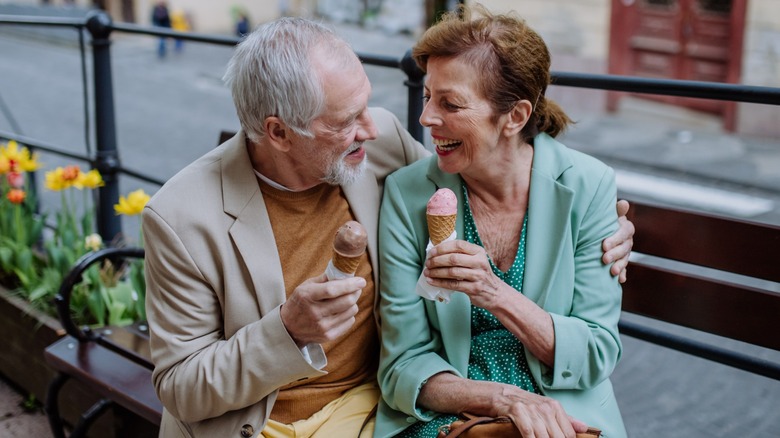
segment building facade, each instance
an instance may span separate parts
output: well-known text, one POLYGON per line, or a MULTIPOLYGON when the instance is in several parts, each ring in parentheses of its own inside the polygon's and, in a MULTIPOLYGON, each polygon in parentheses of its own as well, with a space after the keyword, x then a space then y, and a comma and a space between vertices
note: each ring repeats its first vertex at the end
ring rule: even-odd
MULTIPOLYGON (((780 1, 770 0, 482 0, 483 4, 493 11, 517 10, 545 39, 553 55, 553 68, 577 72, 622 74, 697 80, 711 80, 761 86, 780 87, 780 18, 780 1), (680 60, 669 61, 669 53, 686 52, 686 45, 707 59, 691 60, 695 55, 680 54, 680 60), (630 32, 655 26, 656 38, 630 32), (721 46, 718 53, 705 45, 708 39, 721 46), (718 18, 732 23, 726 27, 713 24, 718 18), (626 43, 622 51, 615 45, 616 40, 626 43), (645 47, 638 56, 636 47, 644 43, 645 47), (672 37, 666 39, 658 37, 665 34, 672 37), (649 11, 643 17, 639 11, 649 11), (626 47, 634 45, 634 52, 626 47)), ((704 104, 704 112, 722 117, 724 127, 729 130, 776 138, 780 137, 780 107, 763 105, 711 101, 704 104)), ((611 106, 608 98, 604 106, 611 106)))

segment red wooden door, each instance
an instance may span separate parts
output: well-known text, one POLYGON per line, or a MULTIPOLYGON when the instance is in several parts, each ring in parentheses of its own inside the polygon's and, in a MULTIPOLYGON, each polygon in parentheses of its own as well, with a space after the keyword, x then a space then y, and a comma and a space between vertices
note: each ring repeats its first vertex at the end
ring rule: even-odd
MULTIPOLYGON (((747 0, 612 0, 609 73, 623 75, 730 83, 738 83, 740 78, 745 12, 747 0)), ((711 100, 641 95, 651 99, 721 115, 727 128, 733 130, 735 122, 735 104, 711 100)), ((615 110, 619 94, 613 93, 608 102, 611 110, 615 110)))

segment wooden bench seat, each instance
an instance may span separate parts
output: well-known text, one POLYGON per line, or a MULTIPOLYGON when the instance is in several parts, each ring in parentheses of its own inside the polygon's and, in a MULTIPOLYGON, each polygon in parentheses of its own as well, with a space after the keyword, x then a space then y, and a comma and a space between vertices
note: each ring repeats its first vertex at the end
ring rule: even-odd
POLYGON ((161 421, 162 406, 151 384, 152 369, 148 366, 141 365, 114 351, 96 342, 80 342, 72 336, 66 336, 47 348, 45 356, 49 364, 58 371, 82 382, 102 397, 110 400, 141 416, 150 422, 159 425, 161 421))
POLYGON ((154 390, 151 379, 153 367, 150 357, 148 329, 144 322, 125 327, 107 327, 96 330, 78 329, 70 318, 69 305, 71 290, 80 280, 82 273, 94 264, 110 258, 116 264, 127 258, 143 258, 143 250, 136 248, 110 248, 89 254, 80 260, 64 280, 56 299, 60 320, 68 334, 48 347, 44 353, 45 360, 58 374, 49 387, 46 403, 46 410, 50 425, 55 438, 65 438, 64 424, 59 414, 58 395, 64 384, 71 379, 78 381, 102 398, 85 412, 73 427, 70 438, 85 436, 93 422, 112 405, 118 405, 154 425, 159 426, 162 414, 162 406, 154 390))

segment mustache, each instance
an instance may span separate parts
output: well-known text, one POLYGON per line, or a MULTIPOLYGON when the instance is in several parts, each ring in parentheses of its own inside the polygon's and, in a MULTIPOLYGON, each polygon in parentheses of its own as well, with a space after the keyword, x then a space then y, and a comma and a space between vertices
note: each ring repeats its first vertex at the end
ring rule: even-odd
POLYGON ((362 141, 358 141, 351 143, 353 144, 343 152, 341 158, 343 158, 352 153, 356 151, 362 147, 364 142, 362 141))

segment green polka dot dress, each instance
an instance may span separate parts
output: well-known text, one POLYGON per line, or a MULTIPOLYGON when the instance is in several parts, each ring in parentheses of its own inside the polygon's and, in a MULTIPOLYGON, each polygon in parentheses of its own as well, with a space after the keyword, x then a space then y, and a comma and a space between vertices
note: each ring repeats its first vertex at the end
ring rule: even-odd
MULTIPOLYGON (((471 332, 472 336, 468 372, 468 377, 474 380, 493 381, 511 384, 530 392, 540 394, 539 390, 531 375, 521 342, 511 333, 488 310, 471 305, 471 332)), ((521 293, 524 272, 527 220, 527 213, 523 223, 520 241, 514 262, 507 272, 500 271, 490 259, 490 265, 495 275, 521 293)), ((417 437, 436 438, 439 427, 450 423, 457 418, 452 415, 442 415, 429 422, 417 422, 397 436, 404 438, 417 437)), ((484 247, 479 235, 469 206, 466 186, 462 185, 465 203, 464 214, 464 240, 484 247)))

